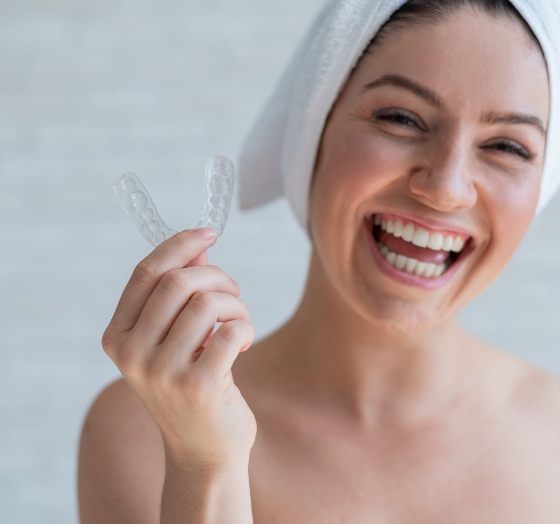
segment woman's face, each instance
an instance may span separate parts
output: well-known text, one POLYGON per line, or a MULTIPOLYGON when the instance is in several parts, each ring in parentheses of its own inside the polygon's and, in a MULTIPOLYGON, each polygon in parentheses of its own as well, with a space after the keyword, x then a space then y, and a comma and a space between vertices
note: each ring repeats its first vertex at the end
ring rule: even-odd
POLYGON ((372 53, 365 56, 340 95, 327 121, 318 155, 310 199, 310 224, 316 259, 327 282, 337 290, 336 294, 371 323, 380 323, 402 330, 425 330, 442 321, 486 288, 506 266, 529 226, 537 206, 542 175, 545 138, 537 126, 507 122, 487 123, 486 113, 521 113, 536 117, 548 126, 548 84, 545 60, 518 22, 464 8, 456 15, 435 25, 407 28, 389 36, 372 53), (436 255, 436 262, 448 263, 448 252, 436 247, 439 237, 416 232, 422 226, 428 226, 427 233, 466 233, 470 238, 460 258, 438 280, 416 275, 391 267, 379 253, 375 238, 401 253, 426 264, 436 255), (416 220, 415 240, 430 239, 432 248, 418 246, 389 233, 372 232, 374 215, 401 220, 403 226, 416 220), (389 85, 364 87, 386 75, 398 75, 424 86, 440 98, 439 108, 406 88, 389 85))

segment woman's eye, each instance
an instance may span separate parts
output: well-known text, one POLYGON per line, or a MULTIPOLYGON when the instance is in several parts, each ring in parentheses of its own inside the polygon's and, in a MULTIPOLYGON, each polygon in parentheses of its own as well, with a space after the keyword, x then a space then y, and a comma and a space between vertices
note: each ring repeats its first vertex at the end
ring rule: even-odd
POLYGON ((385 120, 401 124, 407 127, 410 127, 410 122, 414 126, 418 128, 420 127, 415 120, 409 117, 405 114, 401 112, 385 112, 376 114, 376 118, 379 120, 385 120))
MULTIPOLYGON (((411 127, 411 125, 419 129, 421 129, 416 120, 411 118, 402 112, 394 111, 390 112, 381 112, 374 115, 377 120, 383 120, 396 123, 407 127, 411 127)), ((515 144, 515 143, 508 141, 504 141, 492 145, 488 147, 497 149, 506 152, 506 153, 516 155, 526 160, 531 160, 534 156, 524 148, 515 144)))
POLYGON ((504 149, 500 149, 507 152, 521 157, 526 160, 532 159, 532 155, 523 148, 518 146, 511 142, 505 141, 507 142, 500 142, 492 145, 491 147, 497 148, 497 146, 504 149))

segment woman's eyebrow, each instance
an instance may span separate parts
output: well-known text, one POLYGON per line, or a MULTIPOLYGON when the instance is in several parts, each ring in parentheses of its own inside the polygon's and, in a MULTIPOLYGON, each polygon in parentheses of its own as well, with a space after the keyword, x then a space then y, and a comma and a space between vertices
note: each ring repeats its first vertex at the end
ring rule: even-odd
MULTIPOLYGON (((412 93, 421 98, 434 108, 441 110, 446 108, 438 94, 426 87, 410 79, 400 75, 392 74, 387 74, 365 85, 362 89, 362 93, 381 86, 390 85, 411 91, 412 93)), ((536 128, 545 136, 547 131, 541 119, 533 115, 520 113, 507 113, 487 112, 482 115, 481 119, 481 123, 488 124, 497 124, 497 123, 530 125, 536 128)))

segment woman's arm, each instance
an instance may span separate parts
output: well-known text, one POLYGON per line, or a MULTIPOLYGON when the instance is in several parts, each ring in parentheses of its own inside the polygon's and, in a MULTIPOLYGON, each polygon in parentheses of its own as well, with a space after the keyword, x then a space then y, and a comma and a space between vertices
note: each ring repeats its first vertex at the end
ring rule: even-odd
POLYGON ((161 505, 161 524, 253 524, 248 469, 248 464, 241 464, 228 470, 209 472, 193 468, 189 469, 177 467, 170 462, 167 466, 161 505))
POLYGON ((94 401, 85 418, 81 433, 78 462, 78 500, 80 524, 215 524, 219 523, 252 524, 252 517, 248 473, 248 469, 233 468, 228 471, 211 473, 174 467, 172 462, 166 464, 166 456, 162 437, 158 427, 136 394, 130 388, 124 379, 120 379, 105 387, 94 401))

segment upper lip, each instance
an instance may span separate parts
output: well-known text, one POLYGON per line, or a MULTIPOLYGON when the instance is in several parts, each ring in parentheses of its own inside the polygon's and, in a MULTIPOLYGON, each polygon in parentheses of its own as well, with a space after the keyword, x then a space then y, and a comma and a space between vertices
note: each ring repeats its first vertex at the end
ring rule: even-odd
POLYGON ((390 213, 380 212, 372 214, 372 223, 374 216, 379 215, 385 219, 397 220, 400 219, 405 220, 412 223, 418 227, 421 227, 427 230, 431 233, 439 233, 463 237, 466 241, 470 238, 474 239, 474 235, 468 230, 450 223, 448 223, 428 217, 421 217, 412 215, 405 213, 390 213))

